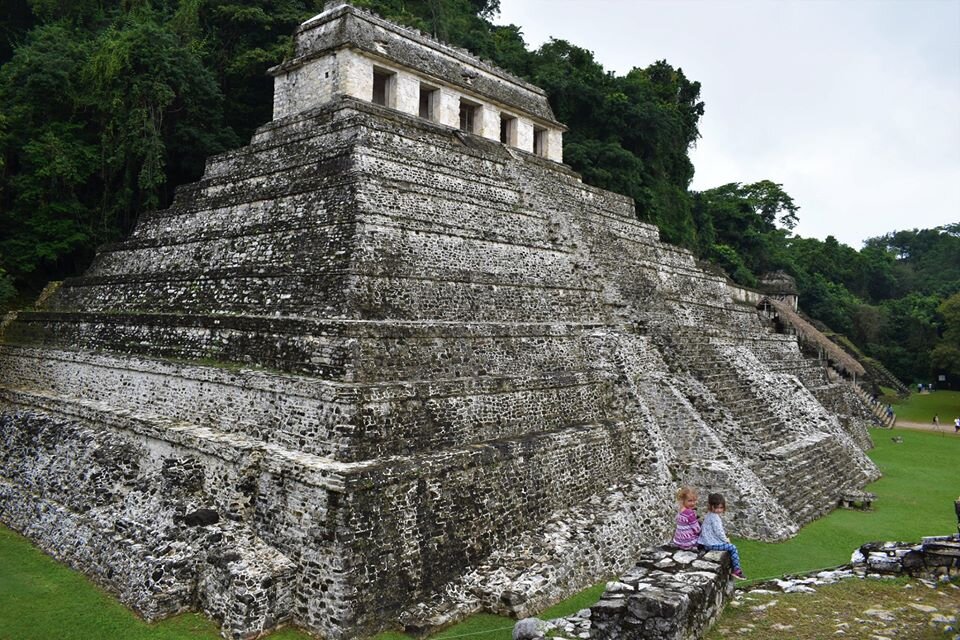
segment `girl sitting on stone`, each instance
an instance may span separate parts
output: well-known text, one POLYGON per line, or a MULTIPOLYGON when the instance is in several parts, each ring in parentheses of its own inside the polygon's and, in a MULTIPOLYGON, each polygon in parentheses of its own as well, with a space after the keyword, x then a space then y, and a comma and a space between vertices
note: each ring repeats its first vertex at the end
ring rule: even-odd
POLYGON ((733 575, 740 580, 745 579, 741 568, 739 554, 736 546, 731 543, 726 535, 721 516, 725 511, 725 500, 722 494, 712 492, 708 497, 708 512, 704 519, 702 529, 699 535, 698 543, 709 550, 721 550, 730 552, 733 566, 733 575))
POLYGON ((680 506, 676 519, 676 528, 672 544, 682 549, 692 549, 696 547, 701 528, 695 510, 698 499, 698 494, 692 487, 682 486, 677 493, 677 500, 680 506))

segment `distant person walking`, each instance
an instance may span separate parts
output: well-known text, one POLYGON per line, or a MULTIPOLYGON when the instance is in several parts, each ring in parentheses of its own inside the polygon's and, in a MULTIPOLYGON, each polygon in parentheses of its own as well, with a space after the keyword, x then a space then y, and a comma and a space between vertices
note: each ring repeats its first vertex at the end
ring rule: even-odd
POLYGON ((955 429, 955 433, 960 432, 960 417, 957 417, 954 422, 955 429))
POLYGON ((940 426, 940 422, 938 414, 935 414, 933 418, 933 424, 937 430, 940 426))

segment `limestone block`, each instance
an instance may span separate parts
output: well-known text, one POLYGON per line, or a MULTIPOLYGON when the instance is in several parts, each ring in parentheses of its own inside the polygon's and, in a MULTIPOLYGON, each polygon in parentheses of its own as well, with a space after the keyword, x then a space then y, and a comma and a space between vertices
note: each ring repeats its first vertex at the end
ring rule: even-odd
POLYGON ((534 132, 534 126, 531 120, 520 117, 517 123, 517 136, 516 147, 521 150, 533 154, 534 146, 533 136, 534 132))
MULTIPOLYGON (((641 578, 635 590, 617 590, 610 587, 622 583, 610 583, 600 601, 591 608, 591 638, 608 639, 618 638, 672 640, 702 636, 719 616, 733 592, 729 556, 726 552, 710 552, 710 558, 718 558, 720 562, 707 561, 704 554, 661 548, 657 553, 644 553, 637 565, 656 570, 641 578)), ((634 579, 623 577, 624 582, 634 579)))
POLYGON ((479 107, 478 128, 476 133, 481 136, 491 140, 499 141, 501 131, 500 110, 490 105, 484 104, 479 107))
POLYGON ((405 113, 415 116, 419 116, 420 94, 420 79, 409 73, 400 71, 396 73, 395 86, 395 108, 405 113))
POLYGON ((336 93, 351 96, 368 102, 372 101, 373 89, 373 61, 351 50, 343 50, 337 53, 337 76, 338 84, 336 93))
POLYGON ((546 147, 544 157, 555 162, 559 163, 563 161, 563 145, 562 140, 563 132, 557 129, 547 129, 546 136, 546 147))
POLYGON ((308 108, 329 102, 336 91, 339 71, 335 54, 318 60, 313 64, 295 69, 289 73, 276 79, 274 91, 273 119, 277 119, 291 115, 308 108))
POLYGON ((446 87, 440 87, 437 103, 436 122, 454 128, 459 128, 460 120, 459 122, 460 94, 446 87))

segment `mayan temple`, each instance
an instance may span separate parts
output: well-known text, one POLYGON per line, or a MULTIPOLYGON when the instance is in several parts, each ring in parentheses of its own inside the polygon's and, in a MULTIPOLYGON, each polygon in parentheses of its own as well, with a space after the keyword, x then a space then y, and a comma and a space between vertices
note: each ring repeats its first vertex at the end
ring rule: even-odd
POLYGON ((148 620, 197 609, 220 621, 227 637, 252 638, 281 624, 296 624, 326 639, 366 637, 388 628, 426 629, 479 610, 527 616, 628 565, 640 550, 669 539, 680 482, 727 494, 730 532, 752 538, 783 539, 880 474, 863 452, 871 445, 854 386, 801 352, 796 336, 777 332, 753 298, 697 265, 689 251, 661 242, 656 227, 636 221, 632 200, 588 186, 562 162, 562 132, 542 91, 456 48, 336 2, 296 30, 296 57, 275 68, 274 119, 257 130, 249 146, 211 158, 200 182, 180 188, 170 209, 144 212, 128 240, 101 248, 88 271, 4 323, 0 350, 0 519, 57 558, 93 577, 148 620))

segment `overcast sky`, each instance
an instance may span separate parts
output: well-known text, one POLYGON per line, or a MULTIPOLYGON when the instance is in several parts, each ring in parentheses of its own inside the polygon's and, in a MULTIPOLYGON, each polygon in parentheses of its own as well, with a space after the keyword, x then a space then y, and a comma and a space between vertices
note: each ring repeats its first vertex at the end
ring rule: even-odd
POLYGON ((706 112, 700 123, 701 137, 691 155, 697 172, 691 188, 706 189, 730 182, 750 183, 766 178, 780 183, 801 208, 795 234, 823 239, 829 234, 859 250, 864 239, 900 229, 927 228, 960 221, 960 0, 501 0, 501 11, 494 23, 519 25, 529 48, 536 48, 553 36, 592 51, 600 64, 619 75, 662 59, 683 70, 689 79, 699 81, 706 112))

